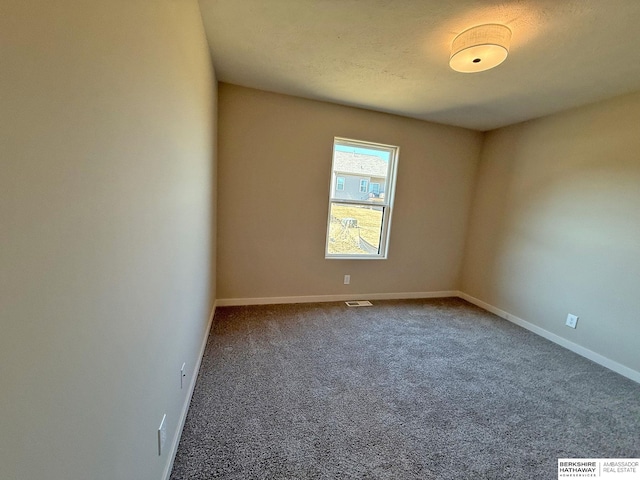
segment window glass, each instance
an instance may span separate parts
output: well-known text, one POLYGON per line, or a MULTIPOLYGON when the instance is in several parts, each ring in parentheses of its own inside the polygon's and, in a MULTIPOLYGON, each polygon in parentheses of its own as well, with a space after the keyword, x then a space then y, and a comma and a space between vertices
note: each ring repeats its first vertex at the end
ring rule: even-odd
POLYGON ((389 236, 398 152, 399 147, 340 138, 335 138, 332 163, 332 179, 330 193, 325 258, 387 258, 389 236))

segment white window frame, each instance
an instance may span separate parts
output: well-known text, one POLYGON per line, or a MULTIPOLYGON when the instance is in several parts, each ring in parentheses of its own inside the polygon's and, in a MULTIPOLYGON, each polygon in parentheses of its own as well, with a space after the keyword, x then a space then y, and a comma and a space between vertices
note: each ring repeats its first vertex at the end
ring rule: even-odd
POLYGON ((360 179, 360 183, 359 192, 362 193, 368 193, 367 191, 369 183, 368 180, 364 179, 360 179))
POLYGON ((368 199, 361 200, 336 198, 332 196, 337 175, 334 169, 334 160, 332 152, 331 179, 329 187, 329 198, 325 248, 325 259, 386 259, 388 255, 391 223, 393 208, 398 160, 400 147, 396 146, 339 137, 334 137, 333 153, 337 144, 349 147, 372 149, 389 152, 389 163, 385 185, 385 193, 384 198, 374 204, 368 199), (329 253, 329 249, 331 218, 331 206, 335 204, 349 204, 365 206, 370 206, 374 205, 383 208, 381 231, 378 253, 366 254, 343 254, 329 253))
POLYGON ((344 191, 345 189, 345 185, 346 181, 345 177, 340 176, 336 176, 336 191, 344 191), (342 183, 340 183, 340 180, 342 180, 342 183))

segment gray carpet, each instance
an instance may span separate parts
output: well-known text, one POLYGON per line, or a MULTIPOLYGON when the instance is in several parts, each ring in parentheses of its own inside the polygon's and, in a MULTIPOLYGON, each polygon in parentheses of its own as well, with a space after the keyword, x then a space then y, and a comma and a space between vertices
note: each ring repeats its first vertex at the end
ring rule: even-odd
POLYGON ((640 457, 640 385, 459 299, 376 301, 373 307, 350 308, 341 303, 218 308, 172 473, 171 480, 188 479, 556 479, 558 457, 640 457))

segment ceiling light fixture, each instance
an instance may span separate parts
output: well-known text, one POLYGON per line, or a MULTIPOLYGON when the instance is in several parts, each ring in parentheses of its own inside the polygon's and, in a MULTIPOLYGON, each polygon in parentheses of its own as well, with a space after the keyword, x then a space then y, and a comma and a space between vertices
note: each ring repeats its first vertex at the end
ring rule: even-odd
POLYGON ((459 72, 468 73, 479 72, 493 68, 502 63, 507 58, 512 32, 507 26, 496 24, 487 24, 470 28, 456 36, 452 43, 451 54, 449 64, 452 69, 459 72))

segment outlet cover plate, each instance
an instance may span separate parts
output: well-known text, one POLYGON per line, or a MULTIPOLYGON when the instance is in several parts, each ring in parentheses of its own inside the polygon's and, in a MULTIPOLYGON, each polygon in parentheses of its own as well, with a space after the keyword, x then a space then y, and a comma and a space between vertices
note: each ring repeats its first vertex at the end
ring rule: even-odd
POLYGON ((572 314, 568 314, 565 325, 567 326, 574 329, 577 327, 577 322, 579 318, 578 316, 572 314))
POLYGON ((162 451, 166 441, 166 414, 164 414, 162 420, 158 429, 158 456, 162 455, 162 451))

